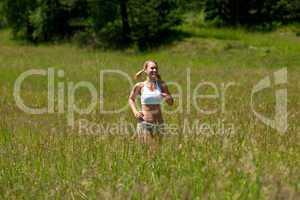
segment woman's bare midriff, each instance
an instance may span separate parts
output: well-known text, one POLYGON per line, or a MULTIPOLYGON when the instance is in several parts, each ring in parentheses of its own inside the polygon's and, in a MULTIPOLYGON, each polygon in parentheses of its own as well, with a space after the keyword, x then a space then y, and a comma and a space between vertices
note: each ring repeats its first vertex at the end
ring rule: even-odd
POLYGON ((144 121, 152 123, 163 123, 162 112, 161 114, 161 109, 160 105, 142 105, 142 111, 144 116, 143 119, 144 121))

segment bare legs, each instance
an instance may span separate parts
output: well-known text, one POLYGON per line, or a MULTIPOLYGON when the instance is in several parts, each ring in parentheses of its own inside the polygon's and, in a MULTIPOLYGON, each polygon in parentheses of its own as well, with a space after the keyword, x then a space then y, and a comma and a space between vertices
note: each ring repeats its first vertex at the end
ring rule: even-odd
POLYGON ((144 127, 140 124, 138 124, 137 132, 139 141, 143 144, 147 146, 149 149, 149 153, 151 154, 155 154, 159 148, 161 144, 162 140, 162 134, 161 134, 159 129, 157 128, 146 128, 144 127))

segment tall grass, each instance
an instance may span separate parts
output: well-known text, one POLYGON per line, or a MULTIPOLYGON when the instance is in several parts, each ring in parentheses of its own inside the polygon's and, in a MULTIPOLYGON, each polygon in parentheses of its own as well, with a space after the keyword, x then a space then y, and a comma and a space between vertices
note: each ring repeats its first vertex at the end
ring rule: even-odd
MULTIPOLYGON (((148 53, 137 53, 132 50, 106 52, 88 49, 80 49, 69 44, 59 44, 34 46, 9 40, 7 30, 0 32, 0 192, 1 199, 149 199, 296 199, 300 197, 299 112, 299 90, 300 40, 291 29, 267 33, 250 33, 243 30, 200 28, 187 29, 193 36, 148 53), (13 97, 13 88, 16 78, 23 72, 29 69, 46 69, 50 67, 64 70, 65 74, 64 78, 56 78, 56 83, 63 82, 67 86, 68 82, 89 81, 99 90, 99 71, 105 69, 118 69, 133 76, 146 59, 153 59, 158 61, 163 79, 176 82, 182 87, 183 111, 164 115, 166 123, 178 124, 180 128, 164 138, 162 145, 155 155, 149 155, 147 148, 131 138, 131 135, 115 135, 104 132, 92 134, 67 127, 66 113, 35 115, 26 114, 17 107, 13 97), (265 76, 272 76, 273 72, 283 67, 288 67, 288 113, 289 127, 287 133, 281 134, 257 120, 250 109, 250 96, 252 87, 265 76), (190 112, 186 110, 188 101, 187 68, 191 70, 191 87, 192 93, 200 81, 211 81, 220 90, 222 83, 236 83, 226 91, 226 111, 220 112, 221 99, 202 100, 197 103, 206 109, 219 108, 215 114, 207 115, 198 113, 192 104, 190 112), (216 125, 222 119, 225 125, 234 124, 234 133, 225 135, 197 132, 187 135, 182 133, 184 120, 216 125)), ((118 108, 126 104, 130 88, 126 80, 116 76, 107 76, 105 80, 105 108, 118 108)), ((45 77, 30 77, 23 83, 22 96, 28 105, 41 107, 47 105, 47 81, 45 77)), ((119 114, 107 114, 99 113, 99 103, 96 111, 87 115, 75 116, 76 120, 83 118, 93 123, 108 124, 117 122, 121 119, 136 124, 135 120, 129 109, 119 114)), ((274 116, 274 95, 271 90, 256 98, 256 109, 270 117, 274 116)), ((76 103, 80 106, 86 105, 90 98, 89 93, 80 89, 76 95, 76 103)), ((173 94, 178 93, 177 88, 170 85, 170 89, 173 94)), ((200 91, 208 94, 213 92, 207 88, 200 91)), ((175 107, 180 103, 177 97, 175 107)))

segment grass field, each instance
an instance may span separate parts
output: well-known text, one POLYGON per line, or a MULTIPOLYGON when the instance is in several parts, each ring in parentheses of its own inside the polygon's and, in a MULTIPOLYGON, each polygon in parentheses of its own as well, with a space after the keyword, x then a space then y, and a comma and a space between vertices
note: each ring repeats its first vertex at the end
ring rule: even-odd
MULTIPOLYGON (((122 51, 104 51, 78 48, 71 44, 47 44, 35 46, 10 39, 8 30, 1 30, 0 36, 0 199, 239 199, 300 199, 300 142, 299 133, 300 103, 299 99, 300 85, 300 37, 296 36, 297 26, 289 26, 270 33, 248 32, 244 30, 180 27, 192 36, 148 52, 140 53, 130 49, 122 51), (122 121, 135 124, 135 120, 129 109, 117 114, 106 114, 100 111, 100 96, 97 92, 97 104, 91 113, 82 115, 75 114, 75 125, 73 129, 67 125, 68 110, 58 114, 57 90, 55 90, 55 113, 35 115, 25 113, 17 107, 13 94, 15 81, 22 72, 31 69, 45 69, 64 70, 64 77, 55 77, 55 89, 60 82, 67 88, 71 82, 87 81, 94 85, 98 92, 102 86, 104 93, 104 109, 116 109, 126 105, 130 87, 126 78, 114 75, 105 76, 104 85, 100 85, 100 71, 107 69, 120 70, 132 77, 140 68, 143 62, 148 59, 154 59, 159 63, 161 76, 168 82, 176 82, 182 90, 173 108, 164 107, 170 111, 179 107, 180 111, 163 115, 166 123, 178 125, 172 134, 166 136, 156 155, 149 155, 146 148, 130 137, 134 131, 130 129, 129 134, 111 131, 80 131, 77 123, 81 118, 92 124, 99 124, 106 126, 122 121), (281 86, 288 89, 288 130, 284 133, 280 133, 258 120, 253 113, 250 106, 251 89, 262 79, 267 76, 272 77, 274 72, 285 67, 288 71, 288 84, 281 86), (218 109, 212 114, 199 113, 190 100, 199 83, 204 81, 209 82, 215 85, 218 91, 222 91, 222 84, 234 84, 226 90, 224 98, 195 100, 202 109, 218 109), (186 134, 184 121, 192 123, 196 121, 213 126, 208 129, 186 134), (218 125, 221 120, 221 127, 232 125, 233 131, 227 134, 220 134, 218 125)), ((47 76, 33 76, 26 79, 22 86, 21 95, 27 105, 34 107, 42 107, 47 105, 47 76)), ((267 89, 255 97, 255 109, 267 116, 274 117, 274 89, 267 89)), ((90 94, 85 89, 79 89, 76 93, 76 105, 84 107, 90 102, 90 94)), ((211 94, 215 91, 210 87, 202 87, 200 93, 211 94)), ((170 84, 170 89, 173 94, 180 92, 175 86, 170 84)), ((66 109, 68 93, 66 89, 64 95, 66 109)))

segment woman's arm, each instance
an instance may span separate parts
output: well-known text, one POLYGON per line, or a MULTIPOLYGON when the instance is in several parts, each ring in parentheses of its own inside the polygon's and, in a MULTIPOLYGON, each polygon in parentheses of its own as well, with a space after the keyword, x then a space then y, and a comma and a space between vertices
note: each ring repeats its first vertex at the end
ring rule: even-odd
POLYGON ((170 93, 168 89, 168 87, 166 83, 162 81, 161 83, 162 95, 167 103, 169 105, 173 105, 174 101, 174 100, 170 93))
POLYGON ((141 90, 141 83, 137 83, 133 88, 129 96, 129 100, 128 101, 131 109, 136 118, 141 119, 143 118, 143 113, 137 110, 135 102, 136 97, 140 94, 141 90))

